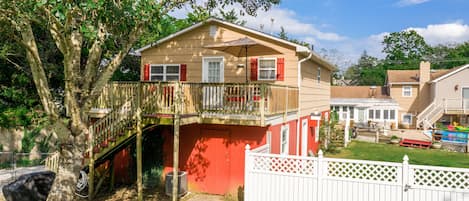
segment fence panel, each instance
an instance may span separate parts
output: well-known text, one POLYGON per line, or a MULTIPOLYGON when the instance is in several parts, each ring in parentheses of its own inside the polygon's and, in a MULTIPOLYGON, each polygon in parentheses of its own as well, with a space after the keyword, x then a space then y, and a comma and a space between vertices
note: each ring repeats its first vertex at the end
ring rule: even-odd
POLYGON ((318 157, 305 157, 260 153, 255 150, 251 151, 247 145, 246 150, 245 179, 245 201, 293 200, 347 201, 469 201, 469 169, 414 165, 409 165, 407 156, 403 158, 403 163, 396 163, 358 160, 323 158, 321 151, 318 157))
POLYGON ((426 166, 416 165, 410 165, 409 178, 409 187, 404 194, 407 200, 412 201, 426 200, 427 201, 444 201, 448 200, 455 201, 469 201, 469 169, 426 166))

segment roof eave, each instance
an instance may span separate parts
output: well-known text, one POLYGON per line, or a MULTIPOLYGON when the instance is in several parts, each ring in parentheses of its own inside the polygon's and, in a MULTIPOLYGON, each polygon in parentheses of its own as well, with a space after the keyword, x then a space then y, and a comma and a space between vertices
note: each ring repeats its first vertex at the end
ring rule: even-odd
POLYGON ((439 82, 440 81, 457 73, 469 67, 469 64, 468 64, 461 66, 459 69, 452 71, 446 74, 441 76, 438 78, 431 81, 433 83, 439 82))
POLYGON ((297 52, 307 51, 309 50, 307 47, 290 42, 270 35, 263 33, 259 31, 248 28, 228 22, 223 21, 215 18, 210 18, 206 20, 195 24, 179 31, 163 38, 153 43, 151 43, 147 45, 136 50, 135 52, 140 55, 141 53, 142 52, 150 48, 158 45, 172 39, 173 38, 183 34, 199 27, 208 23, 215 22, 221 24, 239 29, 247 32, 259 35, 290 46, 295 47, 297 52))

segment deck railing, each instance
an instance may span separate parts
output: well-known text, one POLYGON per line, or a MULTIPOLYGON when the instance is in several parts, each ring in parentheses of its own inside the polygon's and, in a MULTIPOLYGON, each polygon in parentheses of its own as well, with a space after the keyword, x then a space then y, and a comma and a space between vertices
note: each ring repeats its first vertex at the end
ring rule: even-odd
POLYGON ((469 112, 469 99, 444 99, 445 112, 452 112, 465 113, 469 112))
POLYGON ((272 115, 290 112, 298 110, 298 88, 294 87, 269 84, 265 83, 189 83, 167 82, 113 82, 104 88, 103 92, 96 102, 95 107, 116 109, 128 101, 130 96, 136 97, 140 93, 142 111, 142 115, 169 114, 174 114, 177 94, 181 95, 182 114, 222 114, 245 115, 272 115), (141 91, 137 92, 139 85, 141 91))

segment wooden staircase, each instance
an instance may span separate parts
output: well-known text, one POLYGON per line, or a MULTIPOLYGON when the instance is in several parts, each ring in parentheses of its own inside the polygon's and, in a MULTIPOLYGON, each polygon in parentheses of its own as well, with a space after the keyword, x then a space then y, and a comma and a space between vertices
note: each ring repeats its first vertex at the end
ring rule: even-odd
POLYGON ((421 128, 425 130, 430 129, 428 128, 433 128, 433 124, 441 118, 444 114, 445 109, 443 103, 438 103, 434 101, 429 105, 417 116, 417 120, 416 125, 421 128))

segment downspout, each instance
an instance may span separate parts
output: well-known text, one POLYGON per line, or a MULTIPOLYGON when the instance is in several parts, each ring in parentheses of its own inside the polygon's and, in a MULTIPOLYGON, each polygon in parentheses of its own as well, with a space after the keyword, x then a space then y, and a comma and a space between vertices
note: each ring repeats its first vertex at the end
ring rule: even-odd
POLYGON ((298 62, 298 68, 297 66, 298 72, 297 78, 298 96, 298 103, 297 122, 297 131, 296 129, 297 138, 296 143, 297 141, 296 149, 296 153, 299 157, 300 136, 301 122, 300 124, 301 116, 301 64, 306 61, 310 59, 313 55, 313 52, 308 50, 309 54, 306 58, 304 58, 299 61, 298 62))

